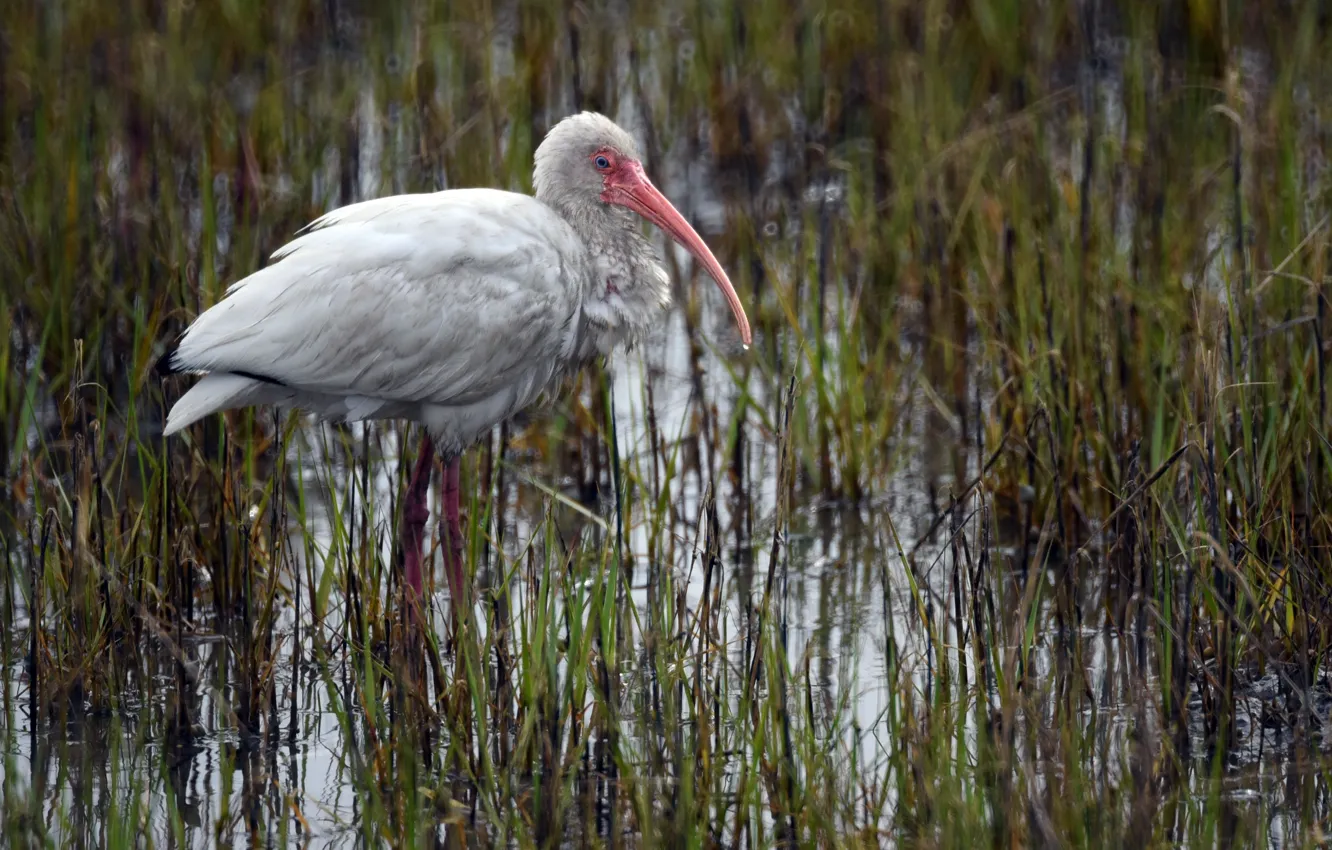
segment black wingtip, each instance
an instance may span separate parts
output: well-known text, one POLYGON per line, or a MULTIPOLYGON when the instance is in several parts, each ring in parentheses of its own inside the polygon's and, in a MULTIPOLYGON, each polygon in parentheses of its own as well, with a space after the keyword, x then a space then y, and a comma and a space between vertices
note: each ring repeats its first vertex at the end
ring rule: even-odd
POLYGON ((182 371, 176 361, 179 345, 179 339, 171 343, 163 354, 157 360, 154 367, 154 372, 160 377, 166 377, 171 375, 178 374, 182 371))

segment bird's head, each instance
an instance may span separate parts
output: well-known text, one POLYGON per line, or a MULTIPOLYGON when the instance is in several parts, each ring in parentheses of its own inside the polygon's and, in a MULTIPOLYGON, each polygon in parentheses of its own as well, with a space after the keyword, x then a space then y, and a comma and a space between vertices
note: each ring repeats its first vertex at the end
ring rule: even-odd
POLYGON ((653 184, 644 172, 636 144, 630 135, 608 118, 597 113, 583 112, 564 119, 553 127, 536 151, 534 181, 537 198, 574 213, 607 205, 626 208, 658 226, 685 248, 700 262, 722 291, 737 321, 742 341, 747 346, 751 341, 750 325, 740 300, 721 265, 698 234, 653 184))

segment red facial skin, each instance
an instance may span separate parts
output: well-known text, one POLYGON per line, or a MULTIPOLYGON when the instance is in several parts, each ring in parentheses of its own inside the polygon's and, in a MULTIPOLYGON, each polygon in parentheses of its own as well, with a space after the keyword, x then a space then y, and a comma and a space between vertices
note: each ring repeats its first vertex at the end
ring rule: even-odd
POLYGON ((715 280, 726 299, 739 326, 741 340, 747 346, 751 344, 752 338, 750 325, 739 298, 721 265, 700 237, 675 208, 656 188, 646 175, 639 161, 622 156, 612 148, 601 148, 590 156, 591 165, 603 176, 604 190, 600 197, 604 202, 621 206, 631 210, 665 231, 695 257, 715 280), (604 167, 598 164, 600 157, 605 159, 604 167))

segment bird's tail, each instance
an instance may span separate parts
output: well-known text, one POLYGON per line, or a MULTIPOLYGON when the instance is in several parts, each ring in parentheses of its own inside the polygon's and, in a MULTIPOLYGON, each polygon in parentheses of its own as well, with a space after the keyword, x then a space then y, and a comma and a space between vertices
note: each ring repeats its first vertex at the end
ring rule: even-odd
POLYGON ((212 413, 224 410, 261 404, 270 404, 282 401, 290 393, 285 388, 241 375, 224 372, 217 372, 206 375, 178 400, 169 411, 163 434, 168 436, 212 413))

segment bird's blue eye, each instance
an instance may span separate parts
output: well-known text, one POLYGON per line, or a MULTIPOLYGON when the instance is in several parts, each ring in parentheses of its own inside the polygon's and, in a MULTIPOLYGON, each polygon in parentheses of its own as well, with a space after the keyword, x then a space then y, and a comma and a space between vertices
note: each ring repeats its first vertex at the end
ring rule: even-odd
POLYGON ((608 158, 602 155, 598 155, 595 159, 595 164, 598 169, 605 169, 609 167, 609 162, 608 158))

